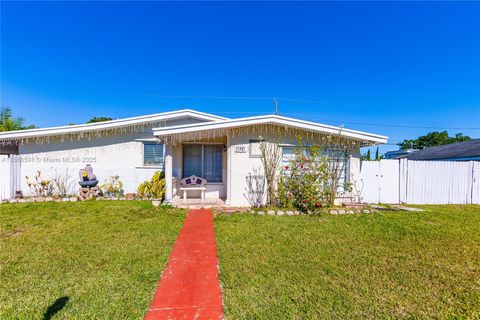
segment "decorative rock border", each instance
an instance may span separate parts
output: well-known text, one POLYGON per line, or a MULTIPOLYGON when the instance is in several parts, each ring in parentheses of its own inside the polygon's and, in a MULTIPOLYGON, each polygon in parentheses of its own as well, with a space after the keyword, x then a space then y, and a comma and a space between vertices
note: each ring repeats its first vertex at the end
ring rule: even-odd
POLYGON ((296 210, 295 211, 291 210, 280 210, 282 209, 277 210, 273 210, 271 209, 266 211, 260 210, 256 210, 252 209, 249 211, 248 212, 252 214, 263 215, 272 215, 281 216, 285 215, 290 216, 303 214, 300 211, 296 210))
MULTIPOLYGON (((353 214, 370 213, 374 213, 378 212, 378 210, 362 208, 335 208, 333 209, 328 209, 320 210, 316 213, 342 214, 353 214)), ((296 210, 284 210, 280 209, 272 210, 274 209, 264 210, 258 210, 252 209, 247 212, 253 214, 262 215, 283 216, 283 215, 290 216, 306 214, 296 210)), ((308 213, 309 215, 314 213, 308 213)))
POLYGON ((368 209, 332 209, 328 211, 328 213, 333 214, 352 214, 369 213, 374 213, 378 212, 378 210, 368 209))
POLYGON ((130 197, 107 197, 101 196, 90 199, 83 199, 78 196, 62 197, 64 198, 58 197, 54 197, 48 196, 46 197, 30 197, 22 198, 6 199, 1 201, 2 204, 11 203, 9 204, 18 203, 31 203, 35 202, 39 203, 48 202, 69 202, 96 201, 118 201, 129 200, 127 201, 136 200, 142 200, 146 201, 153 200, 155 201, 155 199, 148 198, 130 197))

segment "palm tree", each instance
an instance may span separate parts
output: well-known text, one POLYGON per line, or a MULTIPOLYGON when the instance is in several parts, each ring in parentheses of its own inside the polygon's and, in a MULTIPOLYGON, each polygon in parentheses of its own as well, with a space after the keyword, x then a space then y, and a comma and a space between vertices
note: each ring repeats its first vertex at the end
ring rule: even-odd
POLYGON ((13 117, 12 110, 8 107, 1 107, 0 112, 0 132, 7 131, 19 130, 35 128, 36 127, 32 125, 28 126, 24 126, 24 118, 20 117, 13 117))

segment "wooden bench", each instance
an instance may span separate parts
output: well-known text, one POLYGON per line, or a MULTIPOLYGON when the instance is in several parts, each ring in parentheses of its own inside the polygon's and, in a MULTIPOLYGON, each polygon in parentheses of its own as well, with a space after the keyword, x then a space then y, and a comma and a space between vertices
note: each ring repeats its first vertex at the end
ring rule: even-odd
POLYGON ((206 187, 203 187, 207 184, 207 180, 193 175, 192 176, 184 178, 181 181, 181 185, 183 185, 184 186, 178 189, 183 192, 183 199, 186 200, 188 191, 200 191, 201 193, 201 200, 205 199, 205 193, 206 187))

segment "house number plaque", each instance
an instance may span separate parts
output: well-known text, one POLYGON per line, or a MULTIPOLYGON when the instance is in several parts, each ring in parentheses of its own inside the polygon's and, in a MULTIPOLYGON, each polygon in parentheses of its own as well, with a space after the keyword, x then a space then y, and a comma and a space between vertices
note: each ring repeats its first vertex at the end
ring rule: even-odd
POLYGON ((246 153, 246 148, 243 146, 238 146, 234 147, 234 153, 246 153))

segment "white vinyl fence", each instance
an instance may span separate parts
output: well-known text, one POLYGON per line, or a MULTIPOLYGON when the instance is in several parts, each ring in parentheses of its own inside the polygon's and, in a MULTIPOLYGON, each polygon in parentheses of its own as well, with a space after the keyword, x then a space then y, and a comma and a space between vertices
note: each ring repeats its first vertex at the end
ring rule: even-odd
POLYGON ((411 161, 402 159, 400 160, 362 161, 361 164, 359 190, 361 201, 369 203, 398 203, 421 204, 468 204, 473 203, 480 204, 480 161, 411 161))
POLYGON ((20 184, 21 174, 20 167, 21 163, 18 156, 11 155, 10 157, 6 155, 0 155, 0 201, 6 199, 15 198, 15 191, 20 190, 20 184))

